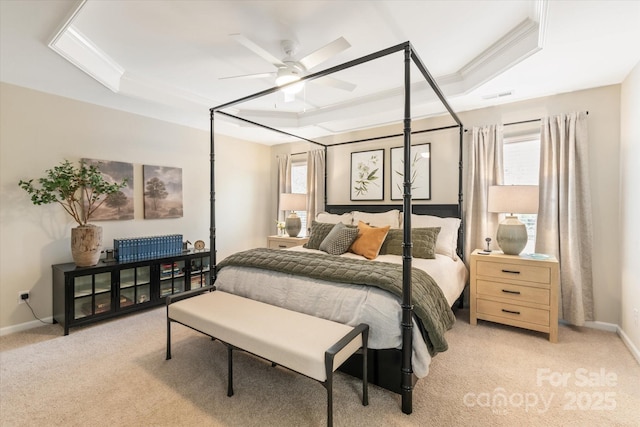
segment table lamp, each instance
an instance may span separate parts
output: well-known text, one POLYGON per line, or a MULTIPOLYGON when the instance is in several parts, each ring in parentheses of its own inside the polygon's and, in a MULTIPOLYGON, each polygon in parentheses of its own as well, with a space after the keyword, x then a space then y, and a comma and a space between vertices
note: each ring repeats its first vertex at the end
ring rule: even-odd
POLYGON ((306 194, 290 193, 281 193, 280 198, 280 210, 291 211, 290 215, 285 219, 285 230, 290 237, 297 237, 301 230, 301 220, 297 215, 295 211, 302 211, 306 210, 306 194))
POLYGON ((528 185, 502 185, 498 186, 490 186, 488 196, 488 211, 494 213, 507 213, 506 218, 499 224, 496 237, 499 246, 505 254, 512 255, 519 255, 526 246, 528 239, 527 231, 525 225, 513 214, 534 214, 538 212, 538 186, 528 185))

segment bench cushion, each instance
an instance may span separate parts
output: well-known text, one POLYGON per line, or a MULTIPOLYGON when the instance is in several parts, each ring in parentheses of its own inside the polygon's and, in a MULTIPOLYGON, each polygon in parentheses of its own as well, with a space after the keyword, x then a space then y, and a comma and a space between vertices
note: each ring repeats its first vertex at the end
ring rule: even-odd
MULTIPOLYGON (((324 353, 354 328, 350 326, 312 316, 220 291, 215 291, 175 302, 168 306, 168 317, 227 343, 320 381, 326 381, 324 353)), ((362 335, 360 334, 349 344, 335 356, 333 370, 337 369, 344 361, 362 346, 362 335)))

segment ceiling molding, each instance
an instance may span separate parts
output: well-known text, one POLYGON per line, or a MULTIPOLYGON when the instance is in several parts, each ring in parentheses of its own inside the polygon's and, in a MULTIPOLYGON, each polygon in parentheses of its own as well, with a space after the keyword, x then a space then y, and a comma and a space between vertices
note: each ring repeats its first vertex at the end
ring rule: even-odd
MULTIPOLYGON (((511 68, 518 63, 542 49, 539 41, 544 40, 542 23, 546 23, 547 1, 536 1, 536 20, 528 18, 524 20, 501 38, 482 52, 456 72, 435 79, 445 95, 451 97, 468 93, 511 68)), ((401 100, 403 95, 403 89, 399 87, 390 90, 350 100, 346 103, 337 104, 316 110, 308 110, 301 114, 272 111, 240 110, 240 116, 255 121, 267 118, 272 127, 282 126, 288 128, 317 126, 322 124, 324 129, 344 132, 357 129, 344 126, 334 126, 338 123, 352 122, 344 118, 357 111, 359 117, 380 117, 379 111, 388 111, 384 115, 387 121, 391 120, 394 101, 401 100)), ((419 119, 433 114, 433 106, 437 100, 433 93, 428 98, 429 105, 414 109, 413 113, 419 119)), ((427 86, 425 81, 412 85, 412 91, 425 90, 427 86)), ((364 127, 367 123, 362 123, 358 128, 364 127)))
MULTIPOLYGON (((157 103, 191 110, 205 108, 215 105, 215 101, 175 87, 155 82, 145 76, 131 74, 73 26, 74 20, 78 18, 87 0, 81 0, 49 44, 52 49, 86 73, 116 93, 157 103)), ((435 78, 445 96, 452 97, 468 94, 542 49, 545 40, 548 6, 548 0, 537 0, 532 2, 530 16, 524 20, 454 73, 435 78)), ((301 113, 278 110, 245 110, 239 108, 236 114, 240 117, 258 122, 267 121, 269 126, 285 129, 328 130, 345 132, 369 126, 369 122, 391 122, 398 119, 397 115, 402 107, 403 87, 397 87, 386 91, 367 95, 345 102, 319 108, 311 105, 301 113), (371 118, 358 123, 348 118, 354 114, 371 118)), ((414 107, 414 116, 419 118, 434 114, 436 104, 440 105, 435 96, 428 94, 426 82, 412 84, 412 90, 420 95, 421 104, 414 107)))
POLYGON ((78 5, 49 43, 49 47, 77 67, 114 92, 118 93, 120 88, 120 80, 126 70, 90 40, 75 28, 73 27, 73 23, 86 3, 86 0, 82 0, 78 5))

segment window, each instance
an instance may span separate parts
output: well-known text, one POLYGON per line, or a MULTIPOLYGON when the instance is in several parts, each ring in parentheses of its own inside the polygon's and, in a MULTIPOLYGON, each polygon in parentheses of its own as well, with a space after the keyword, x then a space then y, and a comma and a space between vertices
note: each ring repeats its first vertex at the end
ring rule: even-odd
MULTIPOLYGON (((529 135, 523 137, 505 138, 503 151, 504 181, 504 185, 539 185, 540 141, 539 135, 529 135)), ((527 229, 528 237, 528 242, 523 252, 527 253, 531 253, 535 252, 535 247, 537 214, 517 214, 518 218, 524 223, 527 229)))
MULTIPOLYGON (((298 193, 307 194, 307 165, 306 161, 293 161, 291 168, 291 193, 298 193)), ((307 225, 307 211, 296 211, 301 220, 301 235, 306 235, 307 225)))

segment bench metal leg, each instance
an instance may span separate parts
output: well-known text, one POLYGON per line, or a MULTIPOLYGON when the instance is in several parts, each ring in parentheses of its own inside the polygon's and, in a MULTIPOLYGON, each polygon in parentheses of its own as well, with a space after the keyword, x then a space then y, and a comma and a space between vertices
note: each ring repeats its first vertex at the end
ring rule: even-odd
POLYGON ((369 327, 365 324, 360 324, 333 346, 325 352, 325 365, 326 379, 323 384, 327 390, 327 426, 332 427, 333 423, 333 389, 334 357, 338 352, 351 342, 360 334, 362 337, 363 365, 363 371, 362 375, 363 383, 363 394, 362 398, 363 406, 368 406, 368 374, 367 369, 368 337, 369 327))
POLYGON ((229 397, 233 396, 234 392, 233 389, 233 349, 231 345, 227 345, 228 351, 228 389, 227 396, 229 397))
POLYGON ((332 400, 333 392, 332 388, 333 382, 333 371, 328 374, 325 386, 327 390, 327 426, 332 427, 333 423, 333 398, 332 400))
POLYGON ((362 334, 362 338, 363 364, 362 368, 363 374, 362 373, 363 385, 363 393, 362 400, 363 406, 368 406, 368 359, 368 335, 369 331, 368 328, 363 330, 362 334))
POLYGON ((167 315, 167 335, 166 356, 166 360, 170 360, 171 358, 171 321, 167 315))

